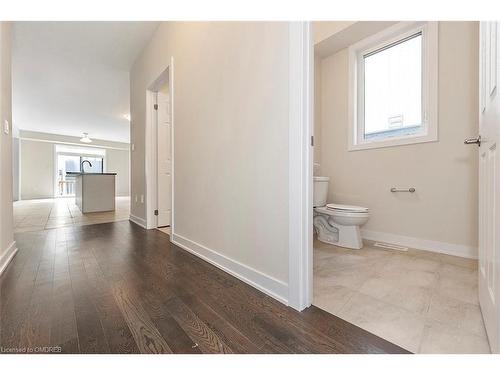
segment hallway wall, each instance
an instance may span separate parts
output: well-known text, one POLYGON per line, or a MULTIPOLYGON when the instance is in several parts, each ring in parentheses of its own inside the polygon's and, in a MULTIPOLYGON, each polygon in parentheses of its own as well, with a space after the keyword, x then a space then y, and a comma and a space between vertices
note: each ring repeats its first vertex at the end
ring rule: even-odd
POLYGON ((130 152, 128 148, 124 150, 114 149, 106 149, 106 170, 109 172, 113 172, 117 173, 115 182, 116 186, 116 196, 130 196, 130 152))
POLYGON ((12 141, 12 154, 13 176, 13 200, 16 201, 20 199, 20 188, 19 183, 20 179, 19 177, 20 169, 19 171, 20 163, 20 142, 19 138, 14 135, 12 141))
MULTIPOLYGON (((213 261, 226 264, 235 272, 246 272, 259 282, 268 286, 283 299, 287 299, 288 265, 288 67, 289 24, 282 22, 163 22, 150 43, 135 63, 131 72, 131 143, 135 144, 135 151, 131 153, 132 177, 132 196, 146 194, 145 151, 146 91, 174 57, 174 129, 175 159, 174 240, 213 261)), ((145 205, 132 199, 132 214, 139 220, 146 220, 145 205)))
POLYGON ((11 67, 11 24, 8 22, 0 22, 0 122, 1 126, 0 131, 0 274, 6 266, 16 250, 13 235, 13 206, 12 183, 12 102, 11 67), (5 120, 8 121, 10 128, 9 134, 5 134, 4 129, 5 120))
POLYGON ((35 199, 54 198, 54 145, 51 143, 20 139, 20 173, 21 199, 35 199))

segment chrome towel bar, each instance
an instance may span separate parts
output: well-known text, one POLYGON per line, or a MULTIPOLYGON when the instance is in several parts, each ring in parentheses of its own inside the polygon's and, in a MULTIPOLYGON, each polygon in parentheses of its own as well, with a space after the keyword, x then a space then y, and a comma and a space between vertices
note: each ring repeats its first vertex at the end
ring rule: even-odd
POLYGON ((406 192, 413 193, 417 190, 416 189, 412 187, 408 188, 399 188, 393 187, 389 190, 394 193, 397 192, 406 192))

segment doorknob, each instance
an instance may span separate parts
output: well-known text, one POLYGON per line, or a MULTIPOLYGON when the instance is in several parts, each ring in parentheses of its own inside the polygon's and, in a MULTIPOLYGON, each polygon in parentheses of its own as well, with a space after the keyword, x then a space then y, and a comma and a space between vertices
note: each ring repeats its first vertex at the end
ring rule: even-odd
POLYGON ((465 140, 464 143, 465 144, 477 144, 479 148, 481 145, 481 135, 480 135, 476 138, 470 138, 465 140))

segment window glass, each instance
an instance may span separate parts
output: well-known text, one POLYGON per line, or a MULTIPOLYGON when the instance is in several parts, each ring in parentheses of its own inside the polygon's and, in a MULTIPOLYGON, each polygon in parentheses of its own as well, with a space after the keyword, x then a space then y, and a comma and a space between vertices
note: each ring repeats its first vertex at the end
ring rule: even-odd
POLYGON ((83 171, 87 173, 102 173, 103 171, 103 158, 93 157, 82 157, 81 160, 82 162, 86 160, 90 162, 92 166, 91 166, 87 163, 83 164, 82 167, 83 171))
POLYGON ((60 153, 57 157, 57 195, 62 196, 73 196, 75 192, 74 187, 75 181, 75 177, 67 174, 67 172, 80 172, 80 157, 71 155, 60 155, 60 153))
POLYGON ((419 33, 408 38, 363 56, 364 72, 364 130, 362 136, 364 140, 375 140, 419 134, 425 131, 422 119, 422 35, 419 33))

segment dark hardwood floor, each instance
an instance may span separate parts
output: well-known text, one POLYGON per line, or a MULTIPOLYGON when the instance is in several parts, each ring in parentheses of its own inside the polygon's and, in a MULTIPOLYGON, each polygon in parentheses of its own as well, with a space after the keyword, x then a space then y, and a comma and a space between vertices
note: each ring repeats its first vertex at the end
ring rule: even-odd
POLYGON ((319 309, 312 307, 300 313, 283 305, 257 290, 170 243, 168 235, 156 230, 147 231, 132 223, 125 221, 119 222, 23 233, 16 235, 19 251, 0 279, 0 345, 2 352, 27 349, 34 352, 47 350, 51 347, 60 347, 62 353, 407 353, 403 349, 319 309))

